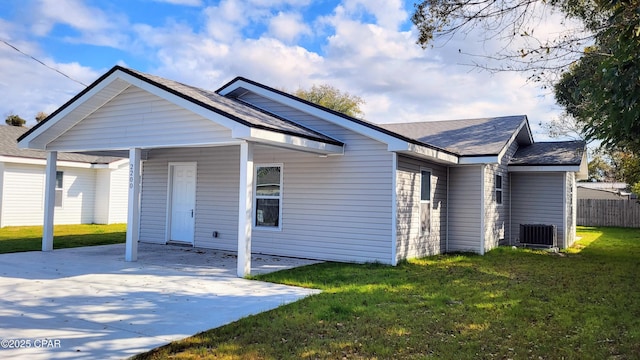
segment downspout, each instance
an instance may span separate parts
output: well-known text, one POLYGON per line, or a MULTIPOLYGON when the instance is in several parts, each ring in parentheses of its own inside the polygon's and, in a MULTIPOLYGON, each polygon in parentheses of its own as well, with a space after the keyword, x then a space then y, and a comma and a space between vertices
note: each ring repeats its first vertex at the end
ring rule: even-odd
POLYGON ((513 245, 512 230, 512 179, 512 173, 508 173, 509 177, 509 228, 509 245, 513 245))
POLYGON ((486 164, 481 164, 481 173, 480 182, 481 186, 480 193, 481 198, 480 225, 481 230, 480 239, 480 254, 484 256, 485 250, 485 219, 486 215, 485 202, 485 178, 486 164))
POLYGON ((447 167, 447 171, 446 192, 446 217, 445 238, 445 252, 449 253, 449 204, 450 206, 449 199, 449 177, 450 167, 447 167))
POLYGON ((391 227, 391 265, 396 267, 397 263, 397 223, 398 219, 397 208, 397 153, 392 152, 392 187, 391 192, 392 190, 391 227))

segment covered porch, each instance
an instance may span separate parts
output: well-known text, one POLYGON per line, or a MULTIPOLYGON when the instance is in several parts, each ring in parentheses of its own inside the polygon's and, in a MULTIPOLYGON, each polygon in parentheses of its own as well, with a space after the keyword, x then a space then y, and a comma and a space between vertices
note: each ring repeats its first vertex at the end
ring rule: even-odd
MULTIPOLYGON (((130 262, 138 259, 141 224, 141 207, 143 176, 143 162, 147 160, 149 153, 171 149, 216 151, 220 149, 234 149, 234 165, 237 212, 234 222, 236 226, 237 276, 243 277, 251 273, 252 232, 255 225, 255 179, 254 154, 256 147, 269 147, 324 157, 344 154, 344 146, 341 142, 262 111, 255 109, 213 93, 204 93, 200 90, 123 68, 115 67, 19 139, 19 147, 47 150, 44 228, 42 240, 42 251, 53 250, 53 221, 55 210, 56 164, 58 152, 78 152, 129 157, 128 208, 125 260, 130 262)), ((184 198, 184 193, 173 192, 172 164, 166 163, 168 170, 157 178, 165 177, 166 183, 158 182, 160 188, 164 185, 166 199, 157 198, 157 202, 165 205, 164 242, 171 241, 171 232, 179 220, 195 227, 198 205, 197 188, 201 185, 196 182, 188 193, 194 196, 192 203, 174 213, 171 208, 184 198)), ((185 158, 173 165, 195 163, 191 159, 185 158)), ((211 237, 217 238, 216 231, 211 231, 211 237)), ((145 198, 153 206, 152 198, 145 198)))

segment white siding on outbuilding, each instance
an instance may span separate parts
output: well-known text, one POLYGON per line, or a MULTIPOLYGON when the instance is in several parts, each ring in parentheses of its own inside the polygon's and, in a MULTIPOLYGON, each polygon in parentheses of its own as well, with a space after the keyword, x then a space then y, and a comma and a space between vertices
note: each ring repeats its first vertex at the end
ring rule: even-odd
POLYGON ((398 160, 396 186, 397 218, 397 243, 396 256, 397 260, 439 254, 445 252, 446 245, 447 203, 447 167, 399 155, 398 160), (429 170, 431 174, 431 197, 430 230, 428 235, 420 235, 420 226, 421 170, 429 170))
MULTIPOLYGON (((13 226, 42 225, 44 214, 43 204, 44 200, 44 167, 39 165, 11 163, 5 163, 4 170, 1 226, 13 226)), ((58 167, 58 171, 63 171, 63 195, 62 206, 55 209, 54 224, 77 224, 94 222, 93 211, 94 211, 95 185, 96 179, 94 170, 82 168, 58 167)))
POLYGON ((484 213, 481 208, 481 199, 482 187, 486 185, 481 181, 482 177, 482 166, 462 166, 460 167, 451 167, 449 173, 449 229, 448 252, 463 251, 481 252, 482 226, 482 218, 484 213))
POLYGON ((128 186, 128 162, 124 162, 116 168, 96 169, 96 195, 94 215, 94 222, 100 224, 126 223, 127 219, 128 194, 127 190, 128 186))
POLYGON ((548 173, 522 172, 513 172, 511 175, 511 196, 513 200, 511 203, 511 222, 512 234, 514 241, 519 241, 519 224, 536 224, 557 225, 557 230, 558 244, 562 244, 565 234, 564 224, 566 204, 565 200, 566 196, 563 190, 565 187, 566 177, 564 172, 548 173))

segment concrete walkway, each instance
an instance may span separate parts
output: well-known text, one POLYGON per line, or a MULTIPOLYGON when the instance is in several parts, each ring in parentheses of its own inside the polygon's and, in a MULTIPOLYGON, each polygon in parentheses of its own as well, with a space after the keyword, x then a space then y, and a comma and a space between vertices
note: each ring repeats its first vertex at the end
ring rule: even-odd
MULTIPOLYGON (((236 278, 236 259, 234 254, 219 251, 160 245, 140 244, 137 262, 124 262, 125 245, 113 245, 57 250, 48 253, 36 252, 5 254, 0 255, 0 359, 114 359, 125 358, 181 338, 295 301, 318 291, 236 278)), ((314 263, 314 261, 257 255, 252 260, 252 274, 262 273, 314 263)))

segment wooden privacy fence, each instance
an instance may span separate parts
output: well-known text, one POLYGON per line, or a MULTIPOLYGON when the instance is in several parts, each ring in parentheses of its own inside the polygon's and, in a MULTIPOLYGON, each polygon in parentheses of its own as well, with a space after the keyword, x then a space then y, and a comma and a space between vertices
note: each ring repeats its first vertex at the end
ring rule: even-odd
POLYGON ((629 227, 640 228, 640 203, 635 200, 614 200, 592 199, 579 199, 577 206, 577 225, 590 226, 606 226, 629 227))

